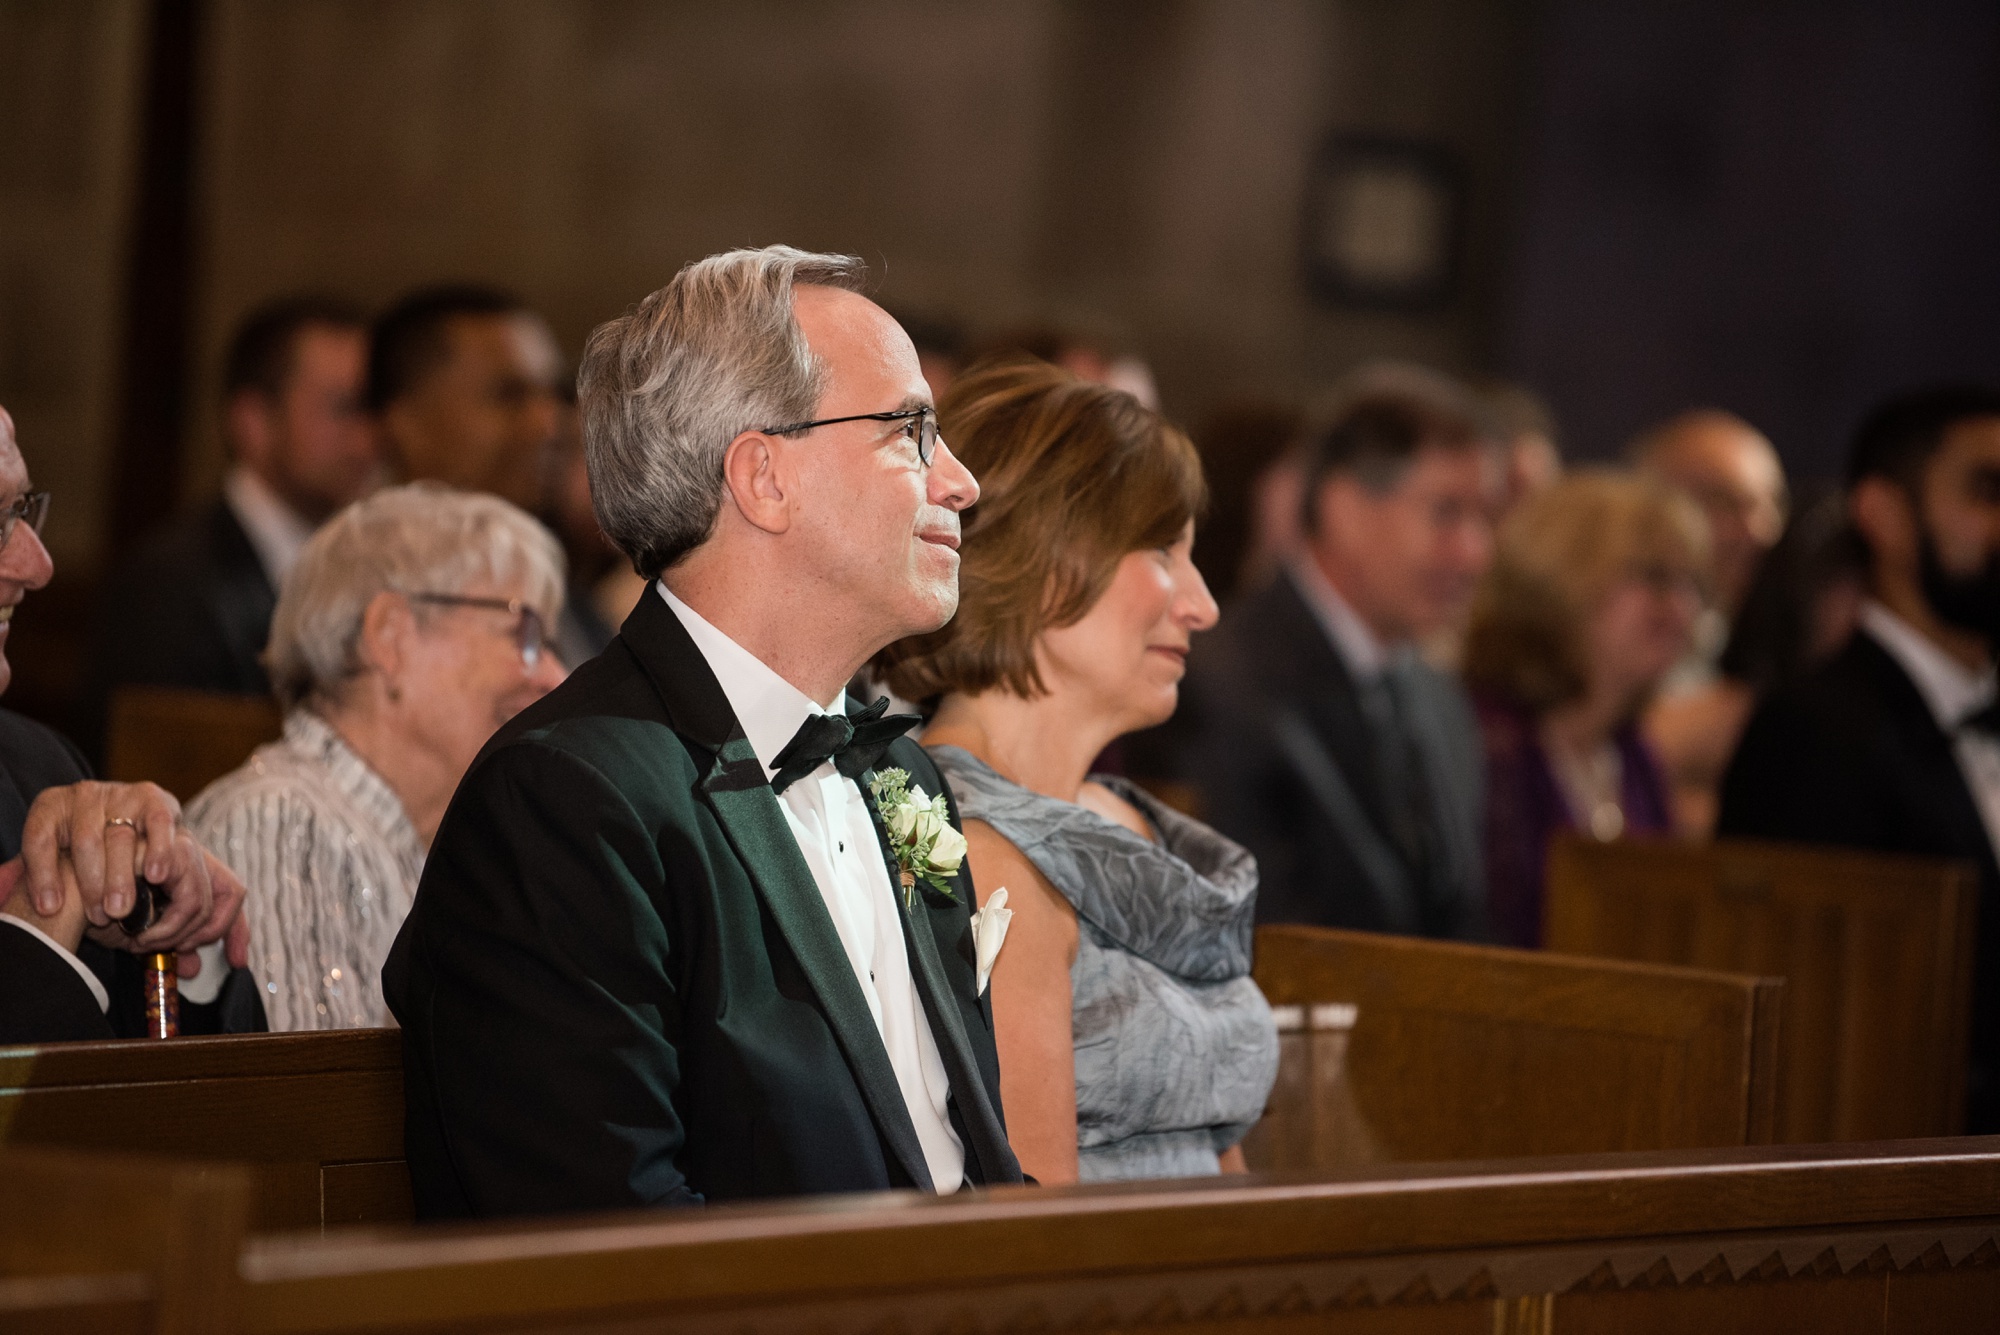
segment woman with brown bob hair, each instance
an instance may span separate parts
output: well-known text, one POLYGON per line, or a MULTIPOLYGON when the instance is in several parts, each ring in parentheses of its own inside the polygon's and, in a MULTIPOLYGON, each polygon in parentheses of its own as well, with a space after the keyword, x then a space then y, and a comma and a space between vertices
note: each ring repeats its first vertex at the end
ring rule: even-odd
POLYGON ((1194 519, 1206 500, 1200 464, 1188 438, 1131 397, 1035 361, 979 369, 955 382, 939 408, 942 433, 981 482, 981 498, 964 518, 958 615, 940 631, 890 646, 875 665, 898 695, 937 703, 924 740, 960 803, 973 882, 982 912, 1011 911, 1011 926, 990 978, 1008 1135, 1025 1172, 1044 1182, 1194 1176, 1242 1166, 1238 1142, 1261 1113, 1276 1071, 1276 1036, 1269 1010, 1249 975, 1256 880, 1254 860, 1241 848, 1119 778, 1089 775, 1089 763, 1117 736, 1162 722, 1173 713, 1192 635, 1214 625, 1218 610, 1191 558, 1194 519))
POLYGON ((1486 872, 1492 928, 1501 943, 1532 947, 1541 944, 1543 874, 1548 842, 1557 831, 1576 829, 1600 840, 1670 831, 1673 815, 1659 762, 1639 733, 1638 717, 1666 674, 1685 651, 1707 578, 1708 538, 1702 514, 1683 494, 1635 475, 1595 470, 1573 474, 1515 510, 1500 531, 1495 558, 1473 599, 1462 668, 1477 709, 1487 754, 1486 872))

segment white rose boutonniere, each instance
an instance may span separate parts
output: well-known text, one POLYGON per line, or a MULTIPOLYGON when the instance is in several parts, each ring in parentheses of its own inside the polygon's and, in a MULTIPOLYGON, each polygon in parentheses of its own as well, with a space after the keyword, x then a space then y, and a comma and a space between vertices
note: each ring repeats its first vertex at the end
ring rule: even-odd
POLYGON ((927 798, 920 786, 910 784, 908 773, 898 767, 878 771, 870 781, 870 791, 884 823, 896 862, 907 908, 913 908, 917 882, 923 882, 954 903, 958 902, 949 882, 961 866, 967 848, 963 835, 951 826, 945 796, 927 798))

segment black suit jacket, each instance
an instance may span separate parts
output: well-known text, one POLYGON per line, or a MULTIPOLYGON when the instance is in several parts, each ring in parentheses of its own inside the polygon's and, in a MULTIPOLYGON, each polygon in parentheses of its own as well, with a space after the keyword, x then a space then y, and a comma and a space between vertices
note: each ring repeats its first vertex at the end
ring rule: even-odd
POLYGON ((111 693, 121 685, 155 685, 264 696, 271 690, 260 656, 267 642, 277 594, 240 522, 224 500, 218 499, 149 536, 109 577, 100 602, 84 739, 100 760, 111 693))
POLYGON ((1424 861, 1413 865, 1390 835, 1390 803, 1353 677, 1289 575, 1230 607, 1216 631, 1196 641, 1176 716, 1148 750, 1201 793, 1204 818, 1254 852, 1259 868, 1258 920, 1293 922, 1476 940, 1484 934, 1484 879, 1480 839, 1483 817, 1483 766, 1476 720, 1461 689, 1450 679, 1414 659, 1393 668, 1391 679, 1428 794, 1424 861))
MULTIPOLYGON (((0 1043, 33 1043, 143 1037, 145 1033, 143 968, 135 955, 84 940, 76 953, 106 987, 112 1005, 108 1016, 99 1009, 95 996, 76 971, 34 936, 11 927, 0 932, 0 1043)), ((55 731, 11 711, 0 709, 0 863, 19 855, 27 811, 44 789, 85 781, 93 776, 79 749, 55 731)), ((232 970, 214 1001, 198 1004, 183 1000, 179 1008, 183 1035, 266 1031, 267 1021, 253 976, 241 968, 232 970)))
MULTIPOLYGON (((0 925, 0 1043, 32 1043, 114 1038, 114 1030, 89 987, 72 967, 39 939, 12 926, 0 925)), ((35 798, 46 788, 80 782, 90 777, 88 768, 77 748, 52 730, 10 710, 0 709, 0 863, 18 856, 27 813, 35 798)))
MULTIPOLYGON (((384 992, 405 1033, 408 1159, 420 1217, 489 1216, 929 1185, 925 1160, 882 1042, 821 897, 759 763, 706 662, 663 599, 643 597, 610 647, 500 732, 461 782, 434 842, 414 904, 384 969, 384 992)), ((1020 1181, 1002 1122, 990 1007, 975 996, 970 877, 961 869, 954 904, 925 894, 903 920, 914 975, 952 1087, 951 1113, 973 1182, 1020 1181)), ((933 793, 945 787, 920 747, 905 738, 886 757, 933 793)))
POLYGON ((1968 1132, 2000 1132, 2000 865, 1948 738, 1902 667, 1864 631, 1833 659, 1797 685, 1775 692, 1755 710, 1723 781, 1717 831, 1722 836, 1756 837, 1966 860, 1978 867, 1981 890, 1968 1097, 1968 1132))

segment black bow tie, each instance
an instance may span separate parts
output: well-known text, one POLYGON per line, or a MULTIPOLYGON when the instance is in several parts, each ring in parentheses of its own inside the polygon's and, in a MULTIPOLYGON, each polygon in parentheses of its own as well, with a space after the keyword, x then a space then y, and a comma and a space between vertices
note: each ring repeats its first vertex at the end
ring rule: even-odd
POLYGON ((831 760, 841 774, 853 780, 876 765, 889 745, 923 720, 917 715, 884 716, 889 702, 885 696, 855 715, 810 714, 793 737, 774 759, 776 771, 771 780, 773 791, 782 794, 787 787, 831 760))

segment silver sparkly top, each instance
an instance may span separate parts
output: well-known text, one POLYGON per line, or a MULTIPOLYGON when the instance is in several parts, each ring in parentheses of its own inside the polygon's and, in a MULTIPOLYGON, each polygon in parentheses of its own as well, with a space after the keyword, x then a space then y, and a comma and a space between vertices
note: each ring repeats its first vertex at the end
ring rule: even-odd
POLYGON ((259 748, 244 765, 210 785, 186 809, 191 833, 235 871, 247 888, 246 912, 252 933, 250 967, 260 986, 271 1031, 393 1026, 381 989, 380 970, 414 898, 426 851, 393 789, 318 716, 301 707, 287 716, 281 740, 259 748))
POLYGON ((1155 843, 1078 805, 1020 788, 959 747, 938 746, 930 753, 952 787, 963 819, 984 821, 1017 848, 1075 908, 1079 923, 1078 954, 1071 970, 1080 1178, 1085 1181, 1194 1176, 1219 1173, 1218 1155, 1238 1142, 1263 1111, 1277 1070, 1277 1039, 1271 1012, 1250 974, 1257 878, 1255 860, 1245 849, 1116 777, 1092 776, 1142 811, 1160 837, 1155 843))

